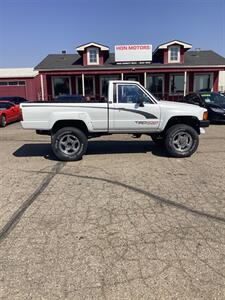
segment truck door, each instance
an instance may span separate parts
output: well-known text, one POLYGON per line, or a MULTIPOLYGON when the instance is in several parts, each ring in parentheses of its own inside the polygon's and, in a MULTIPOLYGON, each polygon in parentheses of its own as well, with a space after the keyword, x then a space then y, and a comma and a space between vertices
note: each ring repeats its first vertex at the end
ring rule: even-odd
POLYGON ((145 91, 145 90, 140 87, 140 85, 133 83, 117 83, 116 86, 116 97, 114 97, 114 102, 109 111, 109 118, 113 120, 110 127, 110 131, 143 132, 148 132, 155 131, 159 126, 160 114, 160 110, 159 105, 153 101, 145 91))

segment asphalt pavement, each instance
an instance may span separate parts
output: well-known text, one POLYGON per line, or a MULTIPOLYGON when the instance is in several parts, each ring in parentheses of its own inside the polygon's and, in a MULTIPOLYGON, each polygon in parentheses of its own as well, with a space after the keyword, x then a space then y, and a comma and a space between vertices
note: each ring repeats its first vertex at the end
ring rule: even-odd
POLYGON ((199 149, 192 157, 181 159, 169 158, 163 148, 157 147, 146 135, 137 140, 127 135, 116 135, 90 140, 87 153, 81 161, 64 163, 56 160, 51 150, 49 137, 39 136, 32 131, 23 130, 18 122, 0 129, 0 299, 149 299, 225 299, 225 125, 213 125, 206 129, 206 135, 201 135, 199 149))

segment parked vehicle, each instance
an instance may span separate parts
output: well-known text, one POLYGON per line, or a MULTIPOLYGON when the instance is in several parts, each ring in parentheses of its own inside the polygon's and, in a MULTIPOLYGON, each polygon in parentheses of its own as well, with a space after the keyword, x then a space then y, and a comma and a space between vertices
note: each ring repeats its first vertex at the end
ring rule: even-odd
POLYGON ((64 103, 63 105, 59 103, 21 103, 23 121, 21 122, 23 129, 35 129, 38 134, 51 134, 51 142, 53 151, 57 158, 65 161, 81 159, 85 153, 87 148, 89 138, 116 133, 127 133, 137 135, 146 134, 152 137, 155 142, 164 144, 169 154, 175 157, 186 157, 192 155, 197 149, 199 142, 199 134, 205 131, 202 127, 209 127, 209 122, 207 119, 207 109, 188 104, 166 101, 159 101, 139 83, 135 81, 109 81, 108 94, 108 101, 104 103, 99 101, 99 103, 64 103))
POLYGON ((0 126, 3 127, 4 127, 9 123, 21 120, 21 112, 19 106, 18 106, 11 102, 7 101, 0 101, 0 126))
POLYGON ((207 109, 208 111, 209 120, 214 122, 217 121, 225 121, 225 97, 223 94, 214 92, 205 92, 203 93, 191 93, 185 96, 184 98, 184 102, 198 105, 207 109))
POLYGON ((0 97, 0 101, 8 101, 15 104, 16 105, 20 105, 20 103, 23 103, 29 101, 26 99, 21 97, 13 96, 7 96, 5 97, 0 97))
POLYGON ((64 96, 59 96, 52 102, 68 103, 79 103, 86 102, 86 98, 84 96, 78 95, 62 95, 64 96))

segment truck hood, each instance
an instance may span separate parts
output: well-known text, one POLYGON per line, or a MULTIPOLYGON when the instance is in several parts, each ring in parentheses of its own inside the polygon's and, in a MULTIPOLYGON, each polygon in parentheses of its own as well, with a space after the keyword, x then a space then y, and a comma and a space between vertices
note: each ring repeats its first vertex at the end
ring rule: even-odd
POLYGON ((162 100, 158 102, 159 105, 163 107, 178 109, 183 109, 181 108, 188 109, 193 109, 197 107, 199 107, 193 104, 191 104, 171 101, 168 101, 162 100))
POLYGON ((166 116, 164 115, 171 115, 171 117, 175 115, 178 116, 191 116, 196 117, 200 120, 204 119, 203 118, 203 113, 208 110, 206 109, 196 105, 186 103, 174 102, 170 101, 166 101, 162 100, 164 101, 159 101, 158 104, 159 105, 161 110, 162 118, 166 116))

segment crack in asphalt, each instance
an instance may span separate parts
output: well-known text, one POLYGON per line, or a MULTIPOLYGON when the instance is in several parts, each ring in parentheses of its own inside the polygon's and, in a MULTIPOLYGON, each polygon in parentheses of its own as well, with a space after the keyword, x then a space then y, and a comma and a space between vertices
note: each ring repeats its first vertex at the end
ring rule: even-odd
POLYGON ((74 177, 86 179, 96 180, 105 182, 123 187, 153 199, 158 202, 165 205, 177 208, 178 209, 188 212, 194 215, 198 215, 199 216, 208 218, 218 222, 222 222, 225 223, 225 218, 219 216, 213 215, 209 213, 200 211, 192 208, 180 203, 178 203, 172 200, 156 195, 152 193, 130 185, 120 182, 104 178, 89 176, 78 175, 69 173, 59 172, 59 175, 69 176, 74 177))
POLYGON ((23 215, 29 207, 37 198, 48 186, 52 180, 56 175, 60 175, 92 180, 102 181, 125 188, 148 197, 162 204, 169 206, 174 207, 178 209, 198 216, 207 218, 217 222, 221 222, 225 223, 225 218, 211 214, 206 212, 200 211, 169 199, 156 195, 152 193, 136 187, 120 182, 110 179, 92 176, 87 176, 69 173, 64 172, 60 172, 66 163, 64 162, 59 162, 53 166, 51 171, 24 171, 27 172, 42 174, 46 174, 48 175, 44 178, 39 186, 27 199, 16 211, 9 220, 0 231, 0 242, 8 236, 8 235, 14 228, 20 220, 23 215))
POLYGON ((64 167, 65 163, 61 162, 57 162, 52 168, 50 172, 44 172, 48 174, 47 175, 36 189, 22 204, 13 214, 10 218, 9 220, 0 231, 0 242, 4 239, 5 239, 18 223, 26 211, 31 205, 38 197, 48 186, 54 177, 58 174, 59 174, 60 170, 64 167))
MULTIPOLYGON (((92 176, 87 176, 69 173, 61 172, 59 172, 58 175, 62 175, 67 176, 79 178, 91 180, 96 180, 106 182, 115 185, 123 187, 153 199, 161 204, 162 204, 180 209, 180 210, 188 212, 194 215, 198 215, 198 216, 213 220, 217 222, 221 222, 225 223, 225 217, 219 216, 214 215, 206 212, 200 211, 196 209, 189 207, 183 204, 154 194, 150 192, 144 190, 124 183, 109 179, 105 178, 98 177, 92 176)), ((22 170, 26 172, 37 173, 48 173, 50 172, 44 171, 28 171, 22 170)))

